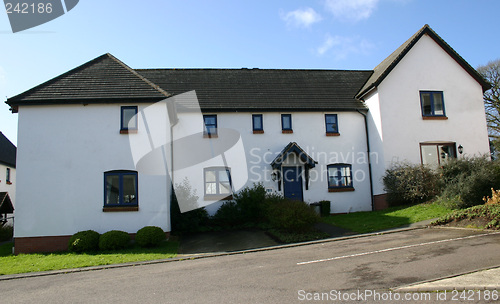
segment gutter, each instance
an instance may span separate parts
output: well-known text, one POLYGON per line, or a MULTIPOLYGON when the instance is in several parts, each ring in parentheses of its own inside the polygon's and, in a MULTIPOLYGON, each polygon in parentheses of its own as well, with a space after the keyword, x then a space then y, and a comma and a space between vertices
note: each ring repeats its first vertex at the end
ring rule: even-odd
POLYGON ((366 138, 367 151, 368 163, 369 174, 370 188, 371 203, 372 211, 374 210, 374 194, 373 185, 372 170, 370 154, 371 153, 370 148, 369 135, 367 121, 367 114, 362 112, 358 109, 355 110, 364 117, 365 132, 366 138))

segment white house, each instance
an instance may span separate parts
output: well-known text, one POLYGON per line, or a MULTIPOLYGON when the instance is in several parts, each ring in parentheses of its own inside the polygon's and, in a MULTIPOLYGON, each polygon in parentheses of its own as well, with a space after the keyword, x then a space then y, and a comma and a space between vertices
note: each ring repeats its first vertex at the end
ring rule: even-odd
POLYGON ((15 192, 16 182, 16 146, 0 131, 0 225, 8 223, 12 226, 12 221, 16 190, 15 192))
POLYGON ((488 153, 489 149, 482 93, 489 86, 472 67, 426 25, 372 71, 236 69, 132 69, 108 53, 6 101, 19 116, 15 240, 15 252, 64 250, 71 235, 77 231, 92 229, 102 233, 116 228, 132 234, 146 225, 156 225, 169 232, 171 187, 187 181, 198 198, 198 202, 179 202, 182 211, 204 206, 212 215, 222 203, 242 187, 261 181, 268 191, 310 203, 330 200, 332 213, 365 211, 383 207, 384 193, 381 177, 393 161, 405 161, 435 165, 459 154, 458 150, 470 155, 488 153))

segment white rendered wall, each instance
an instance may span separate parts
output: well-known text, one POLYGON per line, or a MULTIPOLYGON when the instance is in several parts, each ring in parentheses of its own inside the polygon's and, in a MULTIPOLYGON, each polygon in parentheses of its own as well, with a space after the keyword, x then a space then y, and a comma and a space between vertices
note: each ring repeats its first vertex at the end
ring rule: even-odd
POLYGON ((10 198, 13 204, 15 204, 16 190, 15 192, 16 182, 16 168, 11 167, 0 163, 0 192, 8 192, 10 198), (7 183, 6 175, 7 169, 8 168, 10 168, 10 184, 7 183))
MULTIPOLYGON (((241 135, 244 147, 244 155, 232 155, 233 159, 228 158, 228 163, 239 164, 231 167, 232 176, 240 174, 242 170, 247 170, 248 180, 245 186, 251 186, 255 183, 262 182, 266 188, 271 188, 278 192, 278 183, 271 180, 271 163, 287 144, 294 141, 319 163, 310 172, 311 178, 308 191, 303 187, 304 202, 311 203, 323 200, 328 200, 332 202, 332 213, 350 212, 371 210, 370 188, 366 155, 366 140, 363 116, 356 112, 319 112, 305 113, 283 112, 283 114, 292 114, 292 120, 293 134, 282 134, 281 125, 281 113, 268 113, 256 112, 254 113, 204 113, 208 114, 217 114, 218 127, 237 130, 241 135), (355 191, 351 192, 328 193, 326 166, 334 163, 347 163, 352 164, 355 191), (334 137, 327 137, 325 127, 325 114, 337 114, 340 136, 334 137), (263 114, 264 134, 253 134, 252 127, 252 114, 263 114)), ((203 172, 199 170, 183 174, 190 177, 189 182, 196 189, 198 197, 203 198, 204 191, 203 178, 203 172)), ((190 128, 190 133, 203 131, 202 123, 187 118, 189 114, 183 114, 179 116, 180 122, 176 128, 190 128)), ((220 203, 206 207, 210 213, 215 213, 220 203)), ((179 135, 179 129, 173 134, 176 139, 179 135)), ((292 157, 288 163, 293 162, 292 157)), ((210 166, 209 160, 206 165, 210 166)))
MULTIPOLYGON (((433 141, 446 141, 453 142, 464 147, 464 155, 470 156, 490 153, 481 85, 472 77, 430 37, 424 35, 414 46, 378 87, 378 96, 374 95, 366 100, 372 116, 376 121, 378 114, 381 125, 376 127, 377 132, 373 132, 373 124, 370 138, 380 136, 378 143, 383 142, 383 155, 386 168, 390 167, 392 163, 402 161, 421 163, 419 143, 433 141), (419 91, 443 91, 445 110, 448 120, 422 120, 419 91), (377 97, 379 101, 379 110, 377 106, 377 97)), ((377 185, 374 177, 374 194, 381 194, 382 185, 377 185)), ((373 177, 383 175, 382 166, 374 172, 373 177)))
POLYGON ((150 176, 139 173, 138 182, 139 212, 103 212, 104 196, 104 172, 111 170, 135 170, 130 151, 128 135, 120 134, 120 105, 66 105, 62 106, 20 106, 19 113, 17 171, 17 193, 16 204, 15 237, 70 235, 78 231, 92 229, 102 233, 115 229, 133 233, 144 226, 151 225, 159 226, 166 231, 170 231, 169 207, 170 187, 166 176, 150 176))

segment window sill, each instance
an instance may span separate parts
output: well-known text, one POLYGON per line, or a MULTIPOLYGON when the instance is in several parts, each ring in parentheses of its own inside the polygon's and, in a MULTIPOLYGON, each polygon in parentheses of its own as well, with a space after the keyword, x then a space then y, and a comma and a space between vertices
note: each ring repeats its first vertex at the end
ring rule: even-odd
POLYGON ((338 133, 328 132, 327 131, 326 136, 340 136, 340 133, 336 132, 338 133))
POLYGON ((293 132, 293 130, 282 130, 282 134, 292 134, 293 132))
POLYGON ((446 120, 449 118, 445 116, 423 116, 422 119, 425 120, 446 120))
POLYGON ((253 130, 253 134, 264 134, 264 130, 253 130))
POLYGON ((203 138, 218 138, 218 134, 208 134, 204 133, 203 136, 203 138))
POLYGON ((356 190, 352 187, 347 187, 345 188, 330 188, 329 187, 328 192, 351 192, 356 190))
POLYGON ((139 132, 136 130, 120 130, 120 134, 136 134, 139 132))
POLYGON ((135 211, 139 211, 139 207, 137 206, 131 206, 127 207, 103 207, 103 212, 126 212, 135 211))
POLYGON ((230 200, 233 199, 233 196, 231 195, 205 195, 203 200, 210 201, 226 200, 230 200))

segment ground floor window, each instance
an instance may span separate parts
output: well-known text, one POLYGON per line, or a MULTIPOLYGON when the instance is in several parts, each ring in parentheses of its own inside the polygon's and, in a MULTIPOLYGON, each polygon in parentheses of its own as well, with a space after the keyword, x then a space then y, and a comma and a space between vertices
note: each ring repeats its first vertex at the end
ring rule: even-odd
POLYGON ((230 169, 226 167, 211 167, 204 169, 205 197, 222 198, 232 195, 232 185, 231 178, 230 169))
POLYGON ((456 144, 451 142, 449 143, 421 143, 420 145, 421 159, 421 164, 426 165, 437 168, 442 165, 449 160, 456 157, 456 144))
POLYGON ((116 171, 109 171, 104 173, 104 186, 105 188, 104 207, 133 207, 138 206, 138 180, 137 171, 118 170, 116 171))
POLYGON ((336 189, 351 188, 353 187, 352 176, 352 166, 349 164, 332 164, 327 166, 328 182, 328 189, 336 189))

